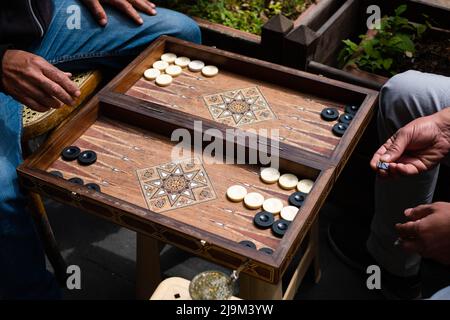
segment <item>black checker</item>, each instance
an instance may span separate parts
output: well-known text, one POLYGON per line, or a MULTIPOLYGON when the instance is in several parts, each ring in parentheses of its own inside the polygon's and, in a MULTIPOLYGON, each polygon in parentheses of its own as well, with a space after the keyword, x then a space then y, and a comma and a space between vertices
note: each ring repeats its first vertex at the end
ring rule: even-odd
POLYGON ((261 248, 258 251, 265 253, 269 255, 272 255, 274 251, 270 248, 265 247, 261 248))
POLYGON ((56 177, 63 178, 63 174, 59 171, 55 170, 54 171, 50 171, 49 173, 54 176, 56 177))
POLYGON ((80 185, 84 185, 84 181, 80 178, 76 177, 74 177, 68 180, 68 181, 75 184, 80 185))
POLYGON ((98 184, 94 183, 89 183, 85 185, 88 189, 98 192, 102 191, 101 190, 100 186, 98 184))
POLYGON ((283 237, 284 235, 287 231, 289 227, 290 223, 289 221, 282 219, 275 221, 272 226, 272 230, 274 234, 278 237, 283 237))
POLYGON ((296 192, 290 195, 288 200, 290 205, 297 207, 301 207, 306 199, 307 196, 308 195, 302 192, 296 192))
POLYGON ((241 245, 252 249, 256 249, 256 245, 252 242, 247 240, 244 240, 238 243, 241 245))
POLYGON ((264 229, 270 228, 274 221, 274 217, 272 213, 264 211, 263 211, 256 214, 253 220, 254 224, 259 228, 264 229))
POLYGON ((321 114, 321 118, 326 121, 334 121, 338 119, 339 115, 339 113, 337 109, 333 108, 326 108, 322 110, 321 114))
POLYGON ((95 152, 91 150, 87 150, 82 152, 81 152, 78 157, 78 162, 82 165, 90 165, 96 162, 97 158, 97 156, 95 152))
POLYGON ((79 148, 76 146, 71 146, 64 148, 62 152, 61 153, 62 159, 68 161, 72 161, 78 158, 81 152, 80 148, 79 148))
POLYGON ((356 114, 359 109, 359 106, 355 105, 346 105, 345 108, 345 113, 356 114))
POLYGON ((350 124, 351 120, 352 121, 354 117, 354 115, 349 113, 346 113, 342 115, 339 118, 339 122, 341 123, 350 124))
POLYGON ((343 136, 348 127, 348 124, 342 123, 338 123, 334 125, 332 129, 333 132, 336 136, 341 137, 343 136))

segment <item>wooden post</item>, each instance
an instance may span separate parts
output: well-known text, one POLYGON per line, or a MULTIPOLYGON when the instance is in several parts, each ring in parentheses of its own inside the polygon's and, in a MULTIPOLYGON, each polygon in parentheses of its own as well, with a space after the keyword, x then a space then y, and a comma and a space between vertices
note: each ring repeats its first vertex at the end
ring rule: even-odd
POLYGON ((312 250, 314 256, 313 257, 313 262, 312 266, 314 273, 314 279, 316 284, 320 281, 321 277, 320 259, 319 254, 319 221, 318 216, 315 221, 311 227, 310 234, 309 244, 312 250))
POLYGON ((271 284, 258 279, 256 279, 247 274, 241 273, 239 281, 239 298, 247 300, 281 300, 283 296, 282 291, 282 283, 281 278, 279 284, 271 284))
POLYGON ((283 43, 283 39, 286 34, 293 29, 293 22, 289 19, 280 14, 271 18, 262 28, 261 43, 265 58, 269 61, 277 63, 281 63, 282 57, 283 43))
POLYGON ((136 265, 136 299, 148 300, 161 282, 160 261, 160 245, 159 241, 137 232, 137 242, 136 265))
POLYGON ((50 262, 54 270, 55 277, 61 287, 66 287, 67 271, 67 265, 60 252, 59 247, 55 239, 53 231, 48 220, 47 214, 40 195, 33 192, 28 193, 29 201, 29 208, 35 224, 35 226, 41 239, 46 255, 50 262))
POLYGON ((317 44, 318 36, 315 32, 305 25, 301 25, 295 29, 285 36, 283 44, 283 54, 282 63, 287 66, 302 70, 306 70, 307 62, 312 58, 317 44))

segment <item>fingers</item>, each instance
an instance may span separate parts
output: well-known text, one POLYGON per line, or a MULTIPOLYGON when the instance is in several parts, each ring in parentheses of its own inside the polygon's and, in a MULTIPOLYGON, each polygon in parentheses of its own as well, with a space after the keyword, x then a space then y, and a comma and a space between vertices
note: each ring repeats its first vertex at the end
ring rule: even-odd
POLYGON ((389 168, 391 173, 394 175, 415 175, 419 173, 419 171, 417 167, 410 163, 406 164, 402 163, 391 163, 389 168))
POLYGON ((386 146, 387 142, 379 148, 375 153, 373 157, 370 162, 370 165, 373 170, 377 171, 378 169, 377 165, 380 160, 381 156, 386 152, 386 146))
MULTIPOLYGON (((130 17, 138 24, 143 24, 143 20, 130 2, 123 0, 108 0, 108 3, 115 7, 126 14, 130 17)), ((132 2, 136 4, 136 0, 132 2)))
POLYGON ((405 175, 413 175, 417 174, 421 171, 427 170, 426 166, 418 158, 408 157, 405 152, 411 140, 411 136, 408 129, 403 128, 399 130, 380 147, 374 155, 370 163, 371 168, 379 173, 381 177, 405 175), (379 161, 389 163, 389 170, 379 170, 378 165, 377 167, 379 161))
POLYGON ((76 98, 80 96, 81 93, 77 85, 63 72, 54 66, 50 64, 47 64, 45 68, 43 70, 43 74, 51 80, 55 82, 61 86, 65 91, 67 93, 72 97, 76 98))
POLYGON ((62 102, 53 96, 46 94, 42 89, 37 86, 33 86, 26 84, 24 84, 25 90, 26 91, 21 93, 33 100, 37 103, 37 105, 44 107, 47 109, 53 108, 55 109, 59 108, 63 105, 62 102))
POLYGON ((136 0, 132 2, 133 5, 136 9, 149 15, 156 15, 156 9, 155 11, 156 6, 152 3, 146 0, 136 0))
POLYGON ((104 9, 100 3, 99 0, 93 0, 89 1, 85 1, 85 3, 93 15, 101 26, 105 26, 107 23, 107 16, 104 10, 104 9))
POLYGON ((401 129, 395 133, 388 141, 385 145, 386 151, 380 158, 380 161, 387 162, 394 162, 400 158, 403 154, 407 146, 408 146, 410 137, 406 130, 401 129))
POLYGON ((400 243, 401 248, 405 251, 409 253, 415 253, 422 254, 424 250, 423 249, 424 247, 422 242, 420 239, 416 239, 414 240, 402 240, 400 243))
POLYGON ((404 213, 406 217, 407 217, 412 221, 416 221, 426 217, 434 212, 433 206, 429 204, 425 204, 427 205, 420 205, 414 208, 412 208, 406 209, 404 213))
POLYGON ((33 110, 40 112, 44 112, 48 110, 49 108, 32 99, 29 97, 23 97, 21 100, 21 102, 25 104, 25 105, 33 110))
POLYGON ((411 239, 417 239, 419 236, 419 220, 416 221, 410 221, 403 224, 396 224, 396 229, 399 234, 400 238, 404 240, 411 239))
POLYGON ((75 105, 75 98, 79 96, 80 92, 76 85, 72 83, 70 79, 64 75, 62 77, 52 72, 44 71, 43 77, 40 80, 38 84, 41 89, 47 94, 56 98, 62 102, 68 105, 75 105))

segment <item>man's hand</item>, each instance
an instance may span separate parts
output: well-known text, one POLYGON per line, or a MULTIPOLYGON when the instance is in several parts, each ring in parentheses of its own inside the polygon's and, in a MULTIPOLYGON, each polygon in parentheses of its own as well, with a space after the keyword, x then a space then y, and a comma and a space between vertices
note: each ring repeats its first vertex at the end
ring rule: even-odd
POLYGON ((137 10, 145 13, 149 15, 156 15, 155 4, 147 0, 81 0, 90 10, 101 26, 105 26, 107 23, 107 16, 104 9, 102 4, 108 4, 115 7, 127 15, 138 24, 142 24, 143 20, 138 13, 137 10))
POLYGON ((373 169, 378 171, 381 176, 398 175, 413 175, 430 169, 438 164, 450 151, 450 107, 432 115, 416 119, 399 130, 379 148, 373 157, 370 164, 373 169), (378 170, 377 165, 379 161, 389 163, 389 170, 378 170))
POLYGON ((59 108, 62 104, 73 105, 80 92, 76 84, 70 78, 71 75, 58 69, 39 56, 24 51, 16 50, 7 50, 4 55, 2 63, 2 82, 5 92, 32 109, 40 112, 44 112, 51 108, 59 108))
POLYGON ((401 241, 401 245, 406 251, 418 253, 424 257, 431 258, 449 266, 450 264, 450 203, 438 202, 427 205, 421 205, 415 208, 406 210, 405 214, 411 221, 401 224, 397 224, 396 228, 399 233, 401 241))

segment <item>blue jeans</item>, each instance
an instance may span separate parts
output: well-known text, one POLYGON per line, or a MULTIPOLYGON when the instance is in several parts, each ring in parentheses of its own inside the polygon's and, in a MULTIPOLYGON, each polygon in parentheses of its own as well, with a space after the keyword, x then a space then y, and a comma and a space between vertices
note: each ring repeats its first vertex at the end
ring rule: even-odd
MULTIPOLYGON (((107 6, 108 24, 104 29, 98 25, 89 12, 78 0, 55 0, 55 13, 50 27, 42 41, 30 47, 29 51, 39 55, 64 70, 79 71, 91 68, 106 67, 121 68, 160 35, 170 35, 197 43, 201 42, 200 30, 194 21, 179 13, 158 7, 156 16, 141 15, 145 23, 139 26, 121 13, 107 6), (66 22, 69 15, 66 11, 70 5, 79 5, 81 10, 81 29, 68 30, 66 22)), ((20 144, 22 123, 22 105, 9 96, 0 92, 0 299, 54 299, 60 297, 60 291, 53 276, 46 270, 44 254, 29 213, 25 211, 26 201, 18 187, 16 168, 22 161, 20 144)))

